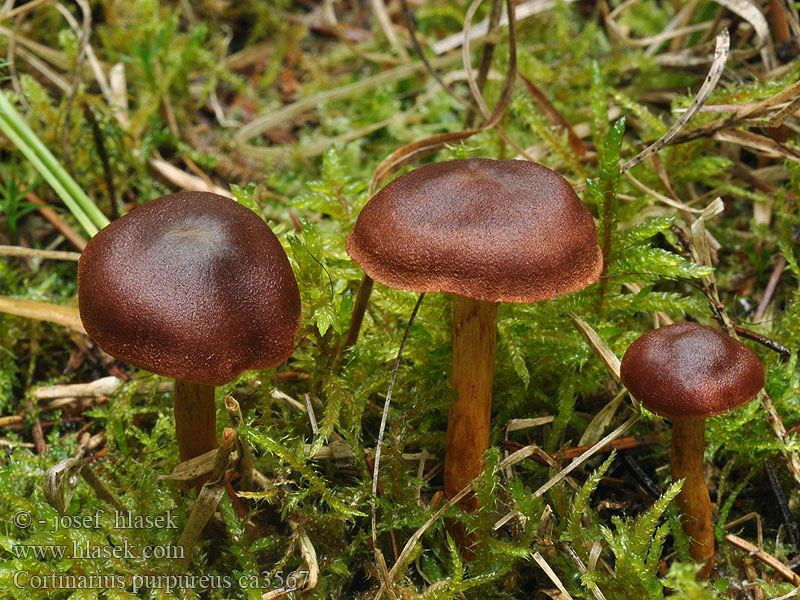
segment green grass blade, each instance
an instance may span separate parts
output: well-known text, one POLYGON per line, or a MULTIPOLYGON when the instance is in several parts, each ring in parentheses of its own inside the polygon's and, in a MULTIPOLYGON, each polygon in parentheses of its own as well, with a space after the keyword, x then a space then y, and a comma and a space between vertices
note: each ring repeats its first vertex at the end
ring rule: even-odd
POLYGON ((97 207, 28 126, 4 94, 0 91, 0 128, 34 166, 44 179, 49 183, 86 231, 91 237, 110 222, 97 207))

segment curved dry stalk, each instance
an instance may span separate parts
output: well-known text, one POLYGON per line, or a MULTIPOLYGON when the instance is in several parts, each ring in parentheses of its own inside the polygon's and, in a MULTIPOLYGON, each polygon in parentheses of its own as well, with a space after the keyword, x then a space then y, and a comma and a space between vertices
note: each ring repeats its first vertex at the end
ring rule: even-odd
POLYGON ((738 145, 754 149, 762 152, 769 156, 777 158, 784 158, 796 162, 800 162, 800 153, 784 145, 769 137, 747 131, 731 129, 717 131, 711 137, 716 140, 731 142, 738 145))
POLYGON ((681 143, 704 137, 708 137, 718 131, 734 128, 744 123, 750 118, 767 114, 779 106, 788 102, 790 104, 783 106, 767 123, 759 123, 759 125, 770 127, 779 125, 793 114, 800 105, 800 80, 776 94, 760 102, 747 105, 747 108, 738 109, 731 115, 717 120, 689 131, 675 139, 674 143, 681 143))
MULTIPOLYGON (((91 71, 101 91, 107 102, 111 105, 113 101, 113 94, 104 70, 93 49, 92 45, 87 43, 85 46, 85 57, 89 64, 91 71)), ((67 10, 61 10, 62 7, 59 9, 65 19, 76 34, 82 37, 82 29, 72 14, 67 10)), ((81 64, 75 71, 81 71, 81 64)))
POLYGON ((382 30, 388 41, 404 62, 410 61, 410 57, 406 49, 400 41, 395 33, 385 5, 383 0, 370 0, 374 12, 377 17, 382 30))
MULTIPOLYGON (((486 84, 494 53, 496 43, 492 36, 498 28, 502 12, 503 4, 503 0, 492 0, 488 22, 488 29, 489 37, 483 45, 477 80, 476 82, 478 90, 482 91, 486 84)), ((468 129, 472 128, 476 113, 470 111, 466 116, 464 128, 468 129)), ((469 41, 468 31, 464 31, 465 42, 469 41)))
POLYGON ((647 186, 636 178, 629 172, 623 173, 632 185, 644 193, 665 204, 685 213, 703 213, 702 209, 693 208, 679 201, 673 199, 658 192, 647 186))
POLYGON ((289 524, 293 532, 297 537, 300 553, 308 569, 306 577, 298 584, 285 586, 262 595, 262 600, 272 600, 283 596, 293 592, 304 592, 313 589, 317 584, 319 573, 319 567, 315 549, 305 530, 292 520, 288 520, 289 524))
POLYGON ((43 480, 43 493, 45 500, 55 508, 61 515, 65 515, 79 482, 79 476, 83 477, 99 497, 119 510, 124 510, 123 506, 113 494, 97 476, 88 464, 78 458, 69 458, 61 461, 46 471, 43 480))
POLYGON ((778 572, 782 577, 796 586, 800 586, 800 577, 782 562, 767 552, 747 541, 733 534, 728 534, 725 539, 733 545, 746 552, 751 556, 754 556, 778 572))
MULTIPOLYGON (((66 53, 55 49, 25 37, 6 27, 0 25, 0 35, 10 38, 14 38, 14 42, 18 44, 20 48, 26 48, 39 57, 51 64, 65 71, 69 71, 72 66, 72 60, 66 53)), ((25 8, 34 3, 29 3, 19 8, 25 8)), ((91 75, 90 69, 84 69, 87 73, 91 75)), ((19 22, 15 21, 15 26, 19 22)))
POLYGON ((382 446, 386 425, 388 418, 388 412, 394 387, 402 357, 402 353, 408 338, 410 330, 419 309, 424 298, 425 294, 421 293, 412 312, 399 347, 397 356, 394 364, 383 410, 375 452, 372 483, 371 512, 372 544, 374 549, 378 550, 376 517, 377 511, 377 499, 380 461, 382 450, 382 446))
POLYGON ((580 318, 574 313, 567 313, 575 326, 593 350, 598 356, 608 371, 617 382, 621 381, 620 372, 621 363, 619 359, 592 327, 587 322, 580 318))
POLYGON ((746 0, 714 0, 719 4, 737 15, 748 22, 753 28, 756 34, 757 42, 755 48, 761 51, 762 59, 768 71, 774 68, 774 50, 771 44, 772 39, 770 33, 769 26, 766 19, 756 5, 746 0))
POLYGON ((562 596, 568 600, 573 600, 572 597, 566 589, 556 573, 538 551, 532 554, 532 557, 537 564, 541 567, 553 584, 555 584, 562 596))
MULTIPOLYGON (((490 112, 485 102, 473 72, 470 59, 470 52, 469 35, 472 19, 482 0, 473 0, 465 17, 465 23, 463 32, 462 57, 464 68, 467 74, 467 80, 471 93, 487 123, 492 122, 495 114, 490 112)), ((513 6, 509 1, 506 6, 509 13, 509 63, 507 78, 515 81, 517 72, 516 47, 516 31, 513 6)), ((532 158, 498 125, 499 119, 491 126, 503 140, 528 160, 533 162, 532 158)), ((496 105, 503 107, 502 114, 507 106, 513 87, 504 88, 496 105)))
POLYGON ((726 28, 716 37, 716 47, 713 62, 704 82, 696 96, 687 110, 675 124, 664 135, 633 158, 620 166, 620 172, 623 173, 637 165, 669 144, 694 117, 713 91, 720 79, 727 60, 730 44, 730 36, 726 28))
POLYGON ((643 38, 632 38, 628 37, 614 24, 610 27, 614 33, 615 37, 624 44, 631 47, 658 47, 659 44, 665 41, 679 38, 691 33, 708 30, 713 27, 713 22, 704 22, 675 29, 662 31, 661 33, 643 38))
POLYGON ((453 91, 451 87, 446 83, 438 72, 434 67, 433 62, 428 59, 416 34, 416 30, 407 1, 408 0, 401 0, 402 5, 410 38, 417 54, 425 66, 429 73, 449 95, 463 105, 469 110, 474 110, 475 108, 469 101, 453 91))

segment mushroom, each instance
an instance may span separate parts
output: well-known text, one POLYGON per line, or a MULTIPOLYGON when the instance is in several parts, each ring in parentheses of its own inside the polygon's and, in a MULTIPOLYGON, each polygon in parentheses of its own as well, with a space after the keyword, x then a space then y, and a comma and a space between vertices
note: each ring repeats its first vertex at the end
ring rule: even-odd
POLYGON ((229 382, 248 369, 268 368, 284 362, 293 352, 300 316, 300 294, 289 262, 278 239, 262 219, 233 200, 212 193, 182 192, 157 199, 112 222, 92 239, 83 252, 78 265, 79 312, 87 333, 106 353, 142 369, 175 379, 174 410, 180 458, 182 462, 216 448, 214 387, 229 382))
POLYGON ((734 409, 752 400, 764 385, 764 371, 756 355, 739 341, 713 328, 690 322, 681 322, 647 332, 631 344, 621 362, 621 379, 631 394, 648 410, 672 420, 671 473, 673 481, 685 480, 677 499, 684 530, 691 539, 690 554, 702 566, 697 578, 708 579, 714 566, 715 554, 711 503, 703 472, 704 436, 705 419, 734 409))
MULTIPOLYGON (((467 159, 425 165, 394 180, 371 198, 359 215, 355 228, 346 240, 347 252, 371 278, 394 288, 420 292, 450 292, 453 296, 453 332, 452 383, 459 397, 449 410, 444 471, 445 496, 451 498, 483 471, 483 455, 489 446, 492 387, 498 303, 531 303, 574 292, 597 281, 603 263, 592 216, 564 178, 541 164, 514 160, 467 159)), ((461 503, 466 511, 478 506, 474 496, 461 503)))

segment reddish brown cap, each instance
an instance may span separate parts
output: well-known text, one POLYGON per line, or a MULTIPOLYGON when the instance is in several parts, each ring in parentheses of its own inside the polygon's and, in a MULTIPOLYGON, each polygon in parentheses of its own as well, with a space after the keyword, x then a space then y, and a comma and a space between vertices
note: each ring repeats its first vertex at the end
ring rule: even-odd
POLYGON ((212 193, 184 192, 159 198, 118 219, 99 232, 85 248, 78 265, 79 310, 86 331, 103 350, 144 370, 193 382, 219 386, 249 369, 266 368, 282 363, 292 354, 300 317, 299 290, 285 252, 270 228, 253 212, 230 199, 212 193))
POLYGON ((739 407, 755 397, 764 385, 764 371, 756 355, 739 341, 713 328, 690 322, 681 322, 647 332, 631 344, 621 361, 621 379, 632 395, 651 411, 669 418, 701 418, 713 416, 739 407))
POLYGON ((353 231, 347 238, 347 251, 369 276, 391 287, 420 292, 449 292, 489 302, 532 302, 549 299, 581 289, 597 281, 602 267, 602 257, 592 216, 563 177, 540 164, 514 160, 469 159, 444 162, 423 166, 396 179, 376 194, 363 209, 353 231))

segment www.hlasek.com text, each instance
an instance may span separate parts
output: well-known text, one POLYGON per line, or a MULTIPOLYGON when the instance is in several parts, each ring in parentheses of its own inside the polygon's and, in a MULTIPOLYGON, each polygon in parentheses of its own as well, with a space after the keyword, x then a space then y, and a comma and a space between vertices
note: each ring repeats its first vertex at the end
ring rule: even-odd
POLYGON ((124 539, 121 545, 100 545, 92 544, 87 540, 81 541, 73 539, 71 547, 68 545, 26 544, 17 544, 12 547, 12 551, 18 559, 33 558, 41 560, 70 558, 75 559, 108 559, 112 558, 120 560, 152 559, 163 560, 181 560, 185 558, 184 547, 179 545, 152 545, 134 546, 124 539))

